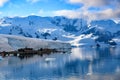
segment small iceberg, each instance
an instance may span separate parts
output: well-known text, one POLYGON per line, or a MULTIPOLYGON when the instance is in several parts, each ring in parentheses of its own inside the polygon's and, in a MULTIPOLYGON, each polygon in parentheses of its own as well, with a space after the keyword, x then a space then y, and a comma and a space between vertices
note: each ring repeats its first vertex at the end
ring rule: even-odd
POLYGON ((48 62, 55 61, 56 58, 47 58, 46 57, 45 62, 48 62))

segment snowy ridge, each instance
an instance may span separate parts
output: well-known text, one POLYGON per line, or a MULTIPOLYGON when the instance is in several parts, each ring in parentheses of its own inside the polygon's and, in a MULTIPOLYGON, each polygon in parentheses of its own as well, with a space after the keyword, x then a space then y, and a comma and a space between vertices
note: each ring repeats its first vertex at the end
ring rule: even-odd
POLYGON ((66 49, 71 48, 71 45, 69 43, 65 43, 58 41, 56 41, 44 40, 31 38, 21 37, 10 35, 4 35, 0 34, 0 51, 11 51, 16 50, 20 48, 25 48, 26 47, 35 49, 46 48, 55 49, 66 48, 64 49, 68 48, 66 49))

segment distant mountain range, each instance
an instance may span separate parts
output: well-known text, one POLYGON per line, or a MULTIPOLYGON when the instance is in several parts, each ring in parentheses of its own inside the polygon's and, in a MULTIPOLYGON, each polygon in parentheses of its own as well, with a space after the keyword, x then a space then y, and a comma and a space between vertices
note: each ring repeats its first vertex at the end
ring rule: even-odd
POLYGON ((101 42, 108 44, 114 44, 110 42, 118 43, 117 42, 119 41, 120 33, 120 23, 116 23, 112 20, 95 20, 88 23, 88 21, 83 19, 69 19, 65 17, 47 17, 33 16, 30 16, 26 17, 15 17, 11 18, 9 17, 5 17, 0 19, 0 34, 4 34, 15 35, 23 36, 33 38, 47 39, 52 40, 57 40, 69 42, 73 45, 78 46, 79 46, 86 43, 91 45, 96 43, 101 42))

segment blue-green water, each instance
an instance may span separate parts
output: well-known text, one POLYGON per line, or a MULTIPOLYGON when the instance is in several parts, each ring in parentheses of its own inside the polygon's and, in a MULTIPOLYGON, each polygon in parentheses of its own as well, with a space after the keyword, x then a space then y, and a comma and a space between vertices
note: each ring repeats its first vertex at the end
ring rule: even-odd
POLYGON ((88 47, 84 47, 82 48, 74 48, 70 51, 73 53, 67 53, 65 54, 59 53, 48 55, 41 56, 37 56, 37 55, 32 57, 21 59, 17 57, 7 57, 0 61, 0 80, 119 80, 120 78, 120 49, 118 46, 117 48, 113 47, 95 48, 88 47))

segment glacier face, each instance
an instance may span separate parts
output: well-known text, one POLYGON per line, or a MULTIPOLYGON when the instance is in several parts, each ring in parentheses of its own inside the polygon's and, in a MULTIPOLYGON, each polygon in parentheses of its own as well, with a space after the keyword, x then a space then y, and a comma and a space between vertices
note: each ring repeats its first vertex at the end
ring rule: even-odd
POLYGON ((62 48, 67 49, 71 48, 71 45, 69 43, 65 43, 60 41, 56 41, 46 40, 40 39, 30 38, 24 37, 20 36, 22 37, 18 36, 10 35, 0 34, 0 51, 11 51, 16 50, 22 48, 28 47, 29 48, 38 49, 42 48, 57 49, 64 49, 62 48))
POLYGON ((88 23, 87 20, 81 19, 69 19, 65 17, 60 16, 54 17, 47 17, 33 16, 30 16, 26 17, 15 17, 11 18, 9 17, 5 17, 0 19, 0 34, 3 34, 18 35, 33 38, 47 39, 52 40, 57 40, 70 42, 71 44, 74 43, 77 45, 78 44, 84 42, 84 40, 90 42, 88 41, 94 40, 91 42, 102 42, 107 43, 115 38, 118 38, 120 34, 120 23, 116 23, 112 20, 95 20, 88 23), (86 37, 87 35, 87 39, 86 37), (92 36, 89 36, 90 35, 92 36), (75 42, 76 41, 78 42, 75 42))

